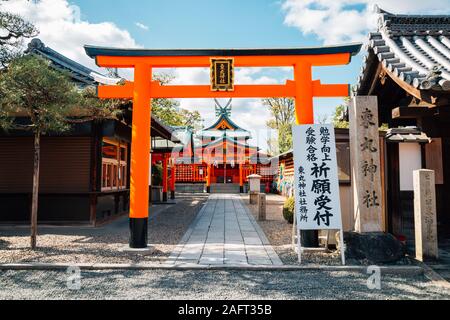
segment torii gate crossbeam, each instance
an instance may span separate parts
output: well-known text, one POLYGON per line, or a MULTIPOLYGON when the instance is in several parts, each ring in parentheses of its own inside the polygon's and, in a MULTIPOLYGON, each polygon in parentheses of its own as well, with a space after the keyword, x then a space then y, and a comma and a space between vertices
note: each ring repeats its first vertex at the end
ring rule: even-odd
POLYGON ((151 98, 250 98, 291 97, 295 99, 296 124, 309 124, 314 122, 313 109, 313 97, 343 97, 349 95, 349 84, 321 84, 319 80, 312 81, 312 66, 321 66, 345 65, 351 61, 351 57, 360 51, 361 43, 341 46, 308 48, 268 49, 162 49, 121 49, 90 46, 85 46, 86 53, 96 60, 97 65, 101 67, 134 69, 134 81, 119 85, 98 87, 98 97, 103 98, 118 98, 133 99, 132 133, 130 179, 130 248, 147 248, 147 230, 149 199, 149 160, 150 150, 151 98), (152 81, 152 69, 158 68, 210 67, 211 58, 234 58, 234 67, 294 67, 294 81, 288 81, 283 85, 236 85, 233 91, 212 91, 209 85, 175 85, 161 86, 158 82, 152 81))

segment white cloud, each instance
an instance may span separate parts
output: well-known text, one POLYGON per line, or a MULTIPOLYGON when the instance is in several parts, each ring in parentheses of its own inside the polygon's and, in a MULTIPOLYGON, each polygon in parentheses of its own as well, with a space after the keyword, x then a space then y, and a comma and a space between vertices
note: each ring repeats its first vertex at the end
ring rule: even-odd
MULTIPOLYGON (((12 0, 1 5, 3 10, 21 14, 26 19, 34 23, 40 31, 39 38, 48 46, 66 56, 82 64, 96 69, 94 61, 85 54, 83 45, 87 44, 105 46, 134 48, 139 46, 128 31, 121 29, 111 22, 91 23, 81 18, 80 8, 72 5, 66 0, 42 0, 37 2, 22 0, 12 0)), ((269 114, 266 108, 262 107, 258 99, 236 99, 233 103, 232 117, 237 124, 252 131, 265 131, 269 114)), ((179 69, 157 70, 172 73, 176 79, 173 84, 209 84, 209 68, 181 68, 179 69)), ((266 75, 262 68, 237 68, 236 73, 236 82, 240 84, 251 84, 278 83, 277 79, 266 75)), ((214 101, 210 99, 180 99, 181 107, 190 110, 198 110, 205 119, 205 125, 211 125, 215 119, 214 101)), ((132 80, 132 73, 128 70, 121 70, 121 74, 132 80)), ((147 31, 148 27, 137 21, 135 25, 147 31)), ((260 140, 260 146, 265 147, 265 140, 260 140)))
POLYGON ((17 13, 34 24, 40 31, 38 37, 48 46, 66 56, 80 63, 90 67, 95 68, 94 61, 86 55, 83 45, 87 44, 103 46, 126 47, 139 47, 128 31, 121 29, 111 22, 92 23, 81 19, 80 8, 71 4, 66 0, 42 0, 37 2, 22 0, 13 0, 1 4, 2 10, 17 13))
POLYGON ((393 13, 404 14, 439 14, 450 13, 450 0, 435 0, 431 1, 415 0, 399 0, 395 1, 389 0, 285 0, 282 4, 282 10, 286 13, 284 22, 286 25, 298 28, 305 35, 314 35, 325 44, 334 44, 348 42, 364 41, 368 31, 376 28, 376 15, 373 11, 374 4, 377 4, 385 10, 393 13))
POLYGON ((146 25, 142 23, 138 22, 136 22, 135 25, 139 28, 143 30, 148 31, 149 29, 150 28, 146 25))

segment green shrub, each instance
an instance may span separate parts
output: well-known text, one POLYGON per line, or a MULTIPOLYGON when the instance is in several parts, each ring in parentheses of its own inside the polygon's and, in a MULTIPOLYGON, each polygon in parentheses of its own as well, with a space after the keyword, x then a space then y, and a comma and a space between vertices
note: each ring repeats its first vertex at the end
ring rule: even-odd
POLYGON ((283 208, 283 216, 286 221, 291 224, 293 223, 294 212, 294 208, 295 202, 294 197, 289 197, 285 202, 283 208))
POLYGON ((163 169, 162 165, 158 164, 154 165, 152 165, 152 186, 161 186, 163 178, 162 179, 163 173, 163 169))

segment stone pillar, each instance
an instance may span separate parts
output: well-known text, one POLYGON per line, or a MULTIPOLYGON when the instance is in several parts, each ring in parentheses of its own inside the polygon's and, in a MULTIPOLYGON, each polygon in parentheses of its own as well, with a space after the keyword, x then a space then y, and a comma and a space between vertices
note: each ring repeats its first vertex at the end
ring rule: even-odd
POLYGON ((350 134, 350 142, 352 183, 354 207, 354 224, 355 231, 359 233, 384 231, 382 212, 382 194, 380 158, 378 111, 377 96, 356 96, 352 98, 349 110, 350 134))
POLYGON ((266 194, 261 193, 259 194, 258 195, 258 201, 257 205, 258 207, 258 221, 265 221, 266 219, 266 194))
POLYGON ((422 169, 413 171, 414 191, 414 211, 415 233, 415 237, 416 259, 423 261, 425 258, 438 259, 438 244, 437 229, 436 206, 435 181, 435 174, 433 170, 428 170, 422 169))
POLYGON ((257 204, 258 200, 258 195, 260 192, 260 182, 262 177, 261 176, 256 174, 251 174, 253 175, 249 175, 247 178, 249 182, 249 190, 250 188, 249 194, 250 204, 257 204))

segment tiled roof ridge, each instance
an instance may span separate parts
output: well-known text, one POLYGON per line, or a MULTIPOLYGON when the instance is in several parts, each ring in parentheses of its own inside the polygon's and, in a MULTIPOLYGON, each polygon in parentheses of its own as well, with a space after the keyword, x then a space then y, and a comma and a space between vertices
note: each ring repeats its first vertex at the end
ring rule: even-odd
POLYGON ((372 64, 377 60, 395 77, 418 89, 425 90, 441 90, 450 91, 450 15, 429 16, 417 15, 395 15, 376 7, 375 10, 379 15, 378 31, 369 33, 369 40, 366 47, 367 54, 364 58, 363 65, 358 81, 357 92, 361 92, 364 80, 373 72, 372 64))
POLYGON ((124 80, 120 78, 114 78, 93 70, 65 56, 51 48, 47 46, 38 38, 34 38, 29 43, 25 53, 35 53, 44 57, 45 58, 50 60, 59 67, 63 69, 69 70, 71 72, 71 76, 75 78, 76 80, 88 85, 97 84, 117 84, 124 80))
POLYGON ((395 14, 387 11, 377 6, 376 6, 374 11, 379 14, 381 14, 387 17, 401 18, 410 19, 421 18, 440 19, 449 18, 450 16, 445 14, 439 15, 425 14, 395 14))

